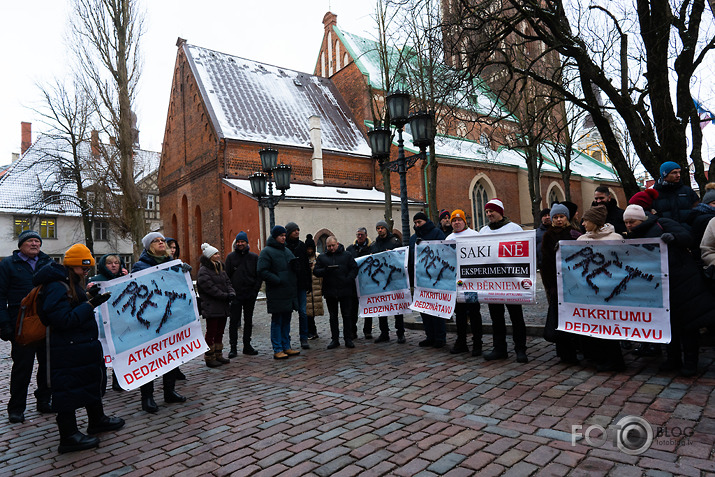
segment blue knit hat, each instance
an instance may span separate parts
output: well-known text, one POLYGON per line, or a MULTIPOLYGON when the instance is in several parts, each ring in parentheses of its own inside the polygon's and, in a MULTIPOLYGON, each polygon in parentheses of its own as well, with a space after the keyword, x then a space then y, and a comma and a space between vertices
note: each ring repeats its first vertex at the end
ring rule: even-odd
POLYGON ((42 239, 40 235, 35 231, 29 230, 25 230, 19 235, 18 240, 18 248, 27 240, 33 238, 39 239, 42 245, 42 239))
POLYGON ((246 232, 244 231, 242 231, 238 233, 235 239, 236 242, 241 241, 249 242, 248 241, 248 237, 246 232))
POLYGON ((663 163, 660 167, 660 174, 662 179, 675 169, 681 169, 681 166, 677 163, 672 161, 668 161, 663 163))
POLYGON ((552 220, 555 215, 561 214, 565 215, 568 219, 570 219, 570 215, 569 210, 565 205, 558 203, 560 204, 555 204, 551 206, 550 216, 552 220))
POLYGON ((271 231, 271 235, 273 238, 277 238, 279 236, 283 234, 286 234, 287 232, 286 228, 280 225, 275 225, 271 231))

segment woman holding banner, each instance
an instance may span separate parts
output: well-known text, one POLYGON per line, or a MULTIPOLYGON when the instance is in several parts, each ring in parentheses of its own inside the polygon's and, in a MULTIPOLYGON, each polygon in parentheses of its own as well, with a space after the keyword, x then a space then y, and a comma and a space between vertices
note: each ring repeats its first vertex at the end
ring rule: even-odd
POLYGON ((628 231, 627 238, 631 239, 642 238, 659 238, 667 245, 668 253, 671 341, 666 347, 667 361, 661 365, 661 370, 666 371, 678 370, 682 376, 690 377, 697 374, 698 354, 698 338, 699 328, 715 323, 715 308, 713 308, 713 296, 706 287, 698 266, 688 249, 692 240, 690 232, 675 220, 653 216, 646 216, 641 206, 629 205, 624 212, 624 221, 628 231))
MULTIPOLYGON (((138 262, 135 263, 132 269, 133 273, 173 260, 168 250, 165 237, 161 234, 157 232, 151 232, 142 238, 142 243, 145 249, 142 253, 138 262)), ((177 370, 175 369, 163 375, 164 395, 164 399, 166 403, 170 403, 185 402, 187 398, 175 392, 175 385, 177 378, 177 370)), ((141 402, 143 410, 150 413, 157 413, 159 408, 153 398, 154 382, 152 381, 141 386, 141 402)), ((184 263, 182 266, 182 271, 187 272, 192 269, 189 265, 184 263)))
POLYGON ((99 333, 93 309, 110 299, 110 293, 97 295, 90 299, 85 292, 85 281, 90 268, 96 264, 87 246, 75 243, 64 255, 63 265, 52 262, 39 270, 33 279, 33 286, 43 285, 38 304, 39 314, 43 323, 48 327, 49 350, 48 355, 52 395, 52 410, 58 413, 56 418, 60 436, 59 453, 64 453, 92 448, 99 446, 99 439, 82 433, 78 430, 75 411, 83 406, 88 416, 88 435, 119 429, 125 424, 124 419, 105 416, 102 403, 102 382, 104 363, 102 347, 98 339, 99 333))

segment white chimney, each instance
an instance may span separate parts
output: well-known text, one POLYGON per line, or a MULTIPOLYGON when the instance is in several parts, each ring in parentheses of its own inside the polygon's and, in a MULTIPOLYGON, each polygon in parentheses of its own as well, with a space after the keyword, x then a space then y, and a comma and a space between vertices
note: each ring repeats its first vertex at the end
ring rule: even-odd
POLYGON ((319 116, 314 115, 309 118, 310 140, 313 147, 312 162, 312 179, 313 183, 320 185, 324 184, 323 175, 322 144, 321 137, 321 127, 320 125, 321 121, 319 116))

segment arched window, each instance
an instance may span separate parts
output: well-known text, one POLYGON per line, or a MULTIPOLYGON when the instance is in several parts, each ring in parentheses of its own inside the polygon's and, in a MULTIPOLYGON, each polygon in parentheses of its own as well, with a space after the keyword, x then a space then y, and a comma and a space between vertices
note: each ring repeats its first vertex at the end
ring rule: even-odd
POLYGON ((194 226, 196 233, 197 244, 199 245, 203 244, 202 229, 202 219, 200 206, 197 205, 195 208, 194 219, 194 226))
POLYGON ((229 191, 228 194, 228 209, 231 210, 232 210, 232 191, 229 191))
POLYGON ((336 68, 336 72, 340 70, 341 68, 340 59, 341 61, 340 54, 340 45, 339 40, 335 40, 335 50, 336 68))
POLYGON ((182 228, 182 244, 186 244, 184 250, 185 250, 183 258, 184 258, 185 262, 190 263, 191 260, 192 248, 189 241, 189 234, 188 211, 188 200, 185 194, 182 198, 181 206, 182 228))
POLYGON ((172 214, 171 225, 171 231, 172 237, 177 237, 179 236, 178 231, 178 223, 177 219, 176 214, 172 214))
POLYGON ((547 195, 547 204, 550 208, 554 203, 559 202, 559 203, 565 200, 565 195, 563 191, 559 185, 555 181, 549 185, 549 191, 547 195))
POLYGON ((472 195, 474 226, 474 230, 479 230, 484 226, 488 224, 488 220, 484 208, 489 200, 486 188, 482 180, 479 180, 473 188, 472 195))
POLYGON ((314 238, 316 245, 316 249, 317 253, 324 253, 326 249, 326 241, 329 236, 334 235, 329 229, 321 229, 315 234, 314 238))

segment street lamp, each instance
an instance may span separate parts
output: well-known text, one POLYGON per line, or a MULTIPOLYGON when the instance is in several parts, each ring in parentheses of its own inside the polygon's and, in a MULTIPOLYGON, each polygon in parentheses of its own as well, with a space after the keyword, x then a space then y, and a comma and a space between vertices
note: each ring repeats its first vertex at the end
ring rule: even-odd
POLYGON ((261 160, 262 172, 257 172, 249 176, 252 194, 257 198, 260 206, 268 207, 270 217, 269 221, 271 230, 275 225, 274 207, 285 197, 285 191, 290 188, 290 179, 292 168, 290 165, 282 164, 277 164, 278 151, 269 147, 259 150, 261 160), (275 179, 276 188, 281 192, 280 196, 274 196, 273 191, 273 180, 275 179), (268 187, 268 192, 266 195, 266 184, 268 187))
POLYGON ((396 127, 398 134, 398 157, 395 161, 386 162, 390 155, 391 135, 390 127, 375 127, 367 133, 373 158, 379 161, 381 171, 386 167, 391 171, 398 172, 400 179, 400 193, 403 245, 409 244, 410 230, 406 175, 408 170, 413 167, 417 160, 426 158, 426 150, 434 141, 435 132, 434 127, 434 113, 422 111, 409 115, 410 96, 407 92, 397 91, 390 94, 386 98, 387 107, 391 124, 396 127), (409 122, 414 145, 420 148, 420 153, 406 157, 404 152, 403 126, 409 122))

